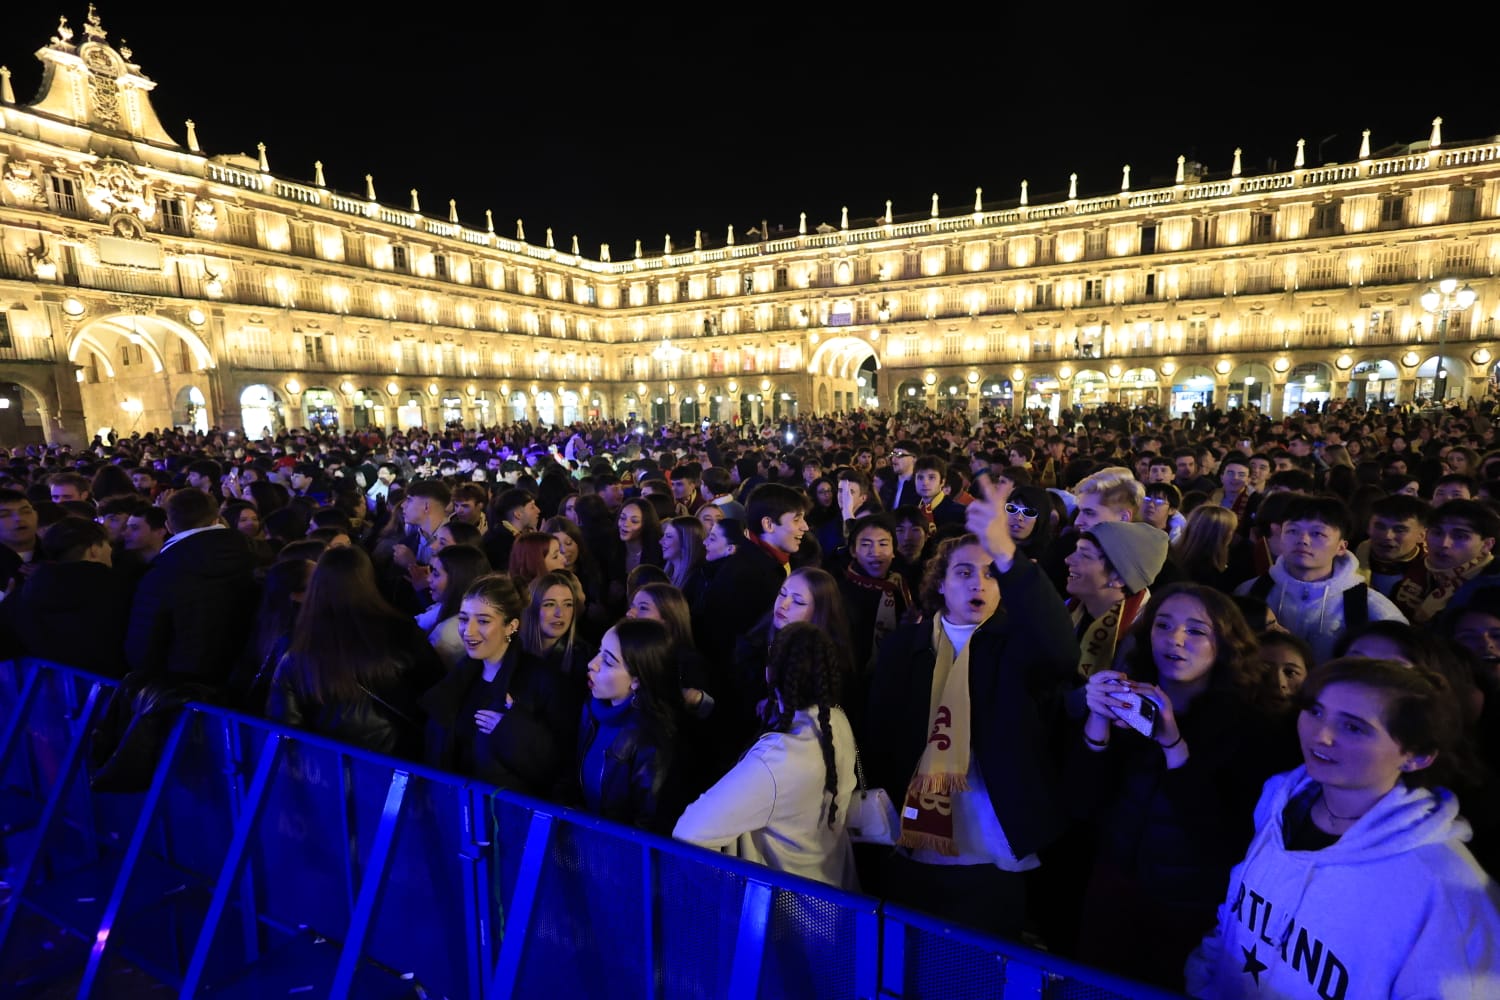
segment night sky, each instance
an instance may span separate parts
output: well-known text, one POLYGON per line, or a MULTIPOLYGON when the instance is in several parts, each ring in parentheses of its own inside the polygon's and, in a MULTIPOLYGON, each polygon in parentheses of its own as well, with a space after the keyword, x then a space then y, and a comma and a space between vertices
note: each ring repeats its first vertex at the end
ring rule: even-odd
MULTIPOLYGON (((99 14, 113 44, 125 39, 145 74, 158 84, 152 101, 169 132, 181 142, 191 116, 206 154, 249 152, 265 141, 274 174, 311 183, 314 159, 322 159, 330 188, 363 195, 365 172, 373 173, 380 201, 405 208, 415 186, 426 214, 444 218, 454 197, 463 223, 481 228, 488 207, 501 234, 512 237, 517 216, 537 245, 550 225, 562 251, 576 232, 587 257, 608 241, 616 260, 628 258, 638 237, 655 254, 669 232, 677 249, 691 245, 695 228, 716 246, 732 223, 741 242, 763 219, 794 232, 803 210, 810 226, 876 218, 892 198, 897 218, 927 216, 934 191, 946 216, 971 209, 976 185, 990 208, 1013 204, 1025 177, 1033 205, 1063 194, 1075 170, 1082 198, 1119 190, 1122 164, 1131 163, 1133 189, 1170 183, 1179 153, 1227 174, 1235 146, 1242 146, 1245 173, 1292 166, 1297 138, 1308 139, 1308 164, 1353 160, 1366 127, 1375 150, 1426 139, 1438 114, 1448 143, 1500 134, 1500 113, 1482 107, 1493 90, 1481 56, 1464 56, 1463 34, 1484 26, 1453 19, 1451 45, 1418 42, 1419 24, 1340 25, 1327 13, 1292 22, 1281 9, 1241 7, 1255 18, 1232 20, 1234 8, 1141 7, 1083 15, 1079 7, 1052 4, 1036 12, 953 13, 914 4, 899 22, 854 5, 699 5, 675 14, 667 5, 620 5, 604 13, 558 3, 496 5, 458 20, 440 16, 451 5, 411 5, 401 19, 364 5, 271 2, 232 8, 195 4, 103 4, 99 14), (1136 19, 1179 24, 1170 37, 1134 25, 1136 19)), ((40 65, 33 57, 66 14, 80 41, 86 5, 7 11, 0 51, 23 104, 36 93, 40 65)))

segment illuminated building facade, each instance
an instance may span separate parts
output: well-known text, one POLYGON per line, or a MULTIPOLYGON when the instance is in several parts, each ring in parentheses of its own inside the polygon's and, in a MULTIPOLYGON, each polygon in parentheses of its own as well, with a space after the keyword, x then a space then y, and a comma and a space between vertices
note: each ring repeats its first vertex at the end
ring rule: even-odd
POLYGON ((200 150, 191 121, 177 142, 151 109, 152 83, 92 15, 77 34, 65 25, 37 54, 46 71, 35 102, 20 104, 0 71, 0 385, 0 440, 81 441, 107 427, 123 433, 169 425, 240 428, 489 425, 520 419, 758 420, 875 405, 998 410, 1154 403, 1182 411, 1199 402, 1284 412, 1312 399, 1411 400, 1484 396, 1496 366, 1495 320, 1500 314, 1500 141, 1444 145, 1438 119, 1428 140, 1372 154, 1368 135, 1355 163, 1306 167, 1278 173, 1213 175, 1179 158, 1174 184, 1135 191, 1126 167, 1118 193, 1041 199, 964 206, 857 220, 792 232, 698 235, 693 245, 587 259, 572 245, 529 242, 517 221, 514 237, 462 224, 452 202, 437 214, 379 201, 372 178, 358 196, 328 190, 318 164, 310 184, 275 175, 266 156, 210 155, 200 150))

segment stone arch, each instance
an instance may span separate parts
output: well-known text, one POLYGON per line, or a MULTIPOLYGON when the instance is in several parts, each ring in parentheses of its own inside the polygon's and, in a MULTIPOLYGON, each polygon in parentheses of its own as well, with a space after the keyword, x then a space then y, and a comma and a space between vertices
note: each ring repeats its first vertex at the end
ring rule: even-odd
POLYGON ((873 345, 863 338, 845 335, 829 337, 817 345, 807 368, 809 374, 823 374, 851 379, 867 358, 875 358, 877 369, 882 367, 882 360, 873 345))
POLYGON ((97 337, 97 330, 107 330, 116 335, 140 344, 151 354, 158 371, 164 370, 164 357, 166 346, 174 337, 185 343, 191 353, 195 371, 214 367, 213 357, 205 342, 192 328, 168 317, 152 314, 119 312, 92 319, 81 325, 69 341, 67 354, 70 360, 75 361, 80 342, 86 337, 92 338, 96 345, 102 344, 97 337))
POLYGON ((101 367, 106 375, 112 379, 116 377, 116 372, 113 359, 110 353, 99 341, 92 331, 80 331, 69 345, 68 354, 69 360, 77 363, 79 351, 86 350, 99 360, 101 367))

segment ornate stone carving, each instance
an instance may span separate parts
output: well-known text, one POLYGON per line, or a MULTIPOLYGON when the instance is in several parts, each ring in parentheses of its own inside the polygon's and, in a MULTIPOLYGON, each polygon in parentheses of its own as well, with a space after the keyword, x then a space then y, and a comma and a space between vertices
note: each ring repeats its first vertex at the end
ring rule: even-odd
POLYGON ((154 297, 142 296, 125 293, 111 293, 106 296, 107 302, 121 311, 142 315, 155 315, 161 305, 161 299, 154 297))
POLYGON ((218 227, 215 202, 210 199, 199 198, 194 205, 193 226, 195 231, 204 234, 213 234, 218 227))
POLYGON ((47 203, 36 169, 29 163, 11 160, 4 165, 3 183, 20 204, 30 206, 45 207, 47 203))
POLYGON ((140 219, 126 212, 116 212, 109 217, 108 222, 112 235, 123 239, 138 240, 143 240, 147 238, 146 230, 140 219))
POLYGON ((97 166, 83 165, 83 197, 97 215, 111 215, 122 212, 133 214, 143 221, 148 221, 154 217, 156 210, 156 199, 146 178, 130 165, 118 160, 103 160, 97 166))

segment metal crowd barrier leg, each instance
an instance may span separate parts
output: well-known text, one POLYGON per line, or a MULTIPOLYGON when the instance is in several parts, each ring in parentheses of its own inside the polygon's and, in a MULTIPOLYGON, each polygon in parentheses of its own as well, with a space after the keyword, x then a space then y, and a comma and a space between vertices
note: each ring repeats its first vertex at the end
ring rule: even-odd
POLYGON ((751 879, 746 882, 741 908, 738 932, 732 966, 731 1000, 754 1000, 758 995, 761 970, 764 959, 765 943, 773 891, 769 884, 751 879))
MULTIPOLYGON (((113 926, 119 914, 133 872, 153 823, 159 803, 184 733, 193 714, 190 709, 181 709, 172 728, 142 805, 141 811, 103 914, 77 994, 80 999, 89 996, 100 975, 113 926)), ((90 702, 96 695, 91 691, 90 702)))
POLYGON ((549 847, 553 817, 545 813, 535 812, 529 824, 511 907, 502 932, 500 954, 492 981, 490 997, 513 997, 542 871, 549 847))
POLYGON ((31 703, 35 698, 42 672, 38 670, 27 672, 13 710, 0 737, 0 775, 6 774, 10 764, 10 756, 18 742, 31 703))
POLYGON ((489 859, 489 849, 492 843, 487 833, 489 800, 488 795, 471 786, 464 791, 461 821, 463 826, 460 855, 466 863, 463 868, 465 917, 468 946, 466 977, 469 997, 482 1000, 489 985, 487 973, 493 966, 495 959, 489 918, 491 889, 489 859))
POLYGON ((386 874, 403 801, 410 777, 407 772, 396 770, 392 775, 379 826, 372 844, 329 995, 334 998, 347 997, 360 960, 365 938, 386 874))
POLYGON ((102 686, 96 682, 91 687, 79 717, 79 723, 70 740, 53 786, 49 791, 36 826, 37 834, 31 838, 16 869, 13 895, 9 905, 0 914, 0 949, 3 949, 32 877, 35 866, 42 853, 43 843, 67 793, 87 739, 90 722, 98 704, 102 686))
POLYGON ((261 750, 254 775, 236 821, 230 845, 218 877, 180 992, 183 998, 191 998, 198 989, 218 926, 234 885, 239 878, 247 847, 265 801, 265 794, 280 758, 283 745, 283 734, 273 732, 268 734, 261 750))

